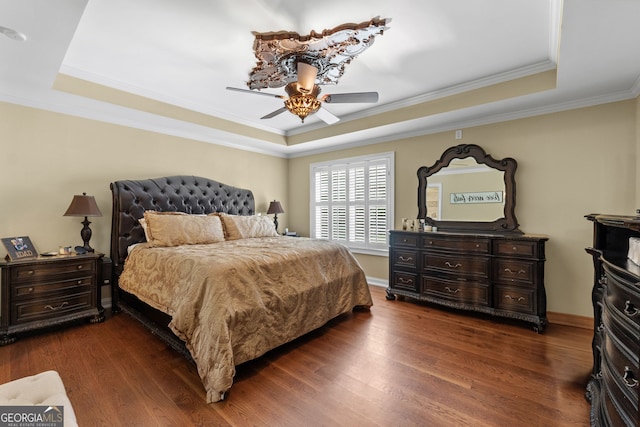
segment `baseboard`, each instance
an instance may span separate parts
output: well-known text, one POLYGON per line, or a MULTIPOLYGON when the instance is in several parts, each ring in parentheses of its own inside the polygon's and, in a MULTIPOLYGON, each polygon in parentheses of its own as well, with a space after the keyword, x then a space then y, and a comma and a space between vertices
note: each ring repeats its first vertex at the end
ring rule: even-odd
POLYGON ((552 312, 547 312, 548 323, 553 324, 575 327, 591 330, 595 329, 594 328, 594 319, 590 317, 581 316, 562 313, 552 312))

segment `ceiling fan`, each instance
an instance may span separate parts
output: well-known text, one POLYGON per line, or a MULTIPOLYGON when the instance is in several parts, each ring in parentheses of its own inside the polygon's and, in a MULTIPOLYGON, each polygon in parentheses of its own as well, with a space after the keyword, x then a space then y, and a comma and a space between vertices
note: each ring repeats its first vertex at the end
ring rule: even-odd
POLYGON ((231 87, 225 87, 229 90, 242 92, 277 98, 284 99, 284 107, 274 111, 260 118, 263 119, 268 119, 276 116, 286 111, 298 116, 304 124, 304 119, 309 115, 314 113, 327 124, 333 124, 339 121, 339 118, 322 107, 322 103, 374 103, 378 101, 378 92, 365 92, 334 94, 327 94, 317 98, 321 90, 319 86, 315 82, 318 70, 315 66, 302 62, 297 62, 297 72, 298 80, 290 83, 285 86, 285 90, 289 96, 278 95, 231 87))

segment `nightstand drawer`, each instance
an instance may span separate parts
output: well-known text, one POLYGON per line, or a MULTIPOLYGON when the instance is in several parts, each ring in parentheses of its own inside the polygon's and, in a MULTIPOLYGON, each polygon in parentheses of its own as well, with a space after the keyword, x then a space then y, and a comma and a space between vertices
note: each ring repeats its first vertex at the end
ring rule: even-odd
POLYGON ((89 259, 80 259, 61 262, 50 262, 34 265, 17 266, 11 269, 11 278, 14 283, 26 281, 30 281, 54 275, 75 274, 78 272, 87 272, 91 273, 95 271, 95 260, 89 259))
POLYGON ((56 318, 78 312, 89 310, 95 307, 95 295, 92 289, 86 289, 77 293, 57 297, 29 300, 22 302, 17 302, 13 305, 12 322, 16 324, 56 318))
POLYGON ((24 283, 12 286, 12 292, 13 296, 16 300, 38 298, 50 294, 56 293, 73 294, 77 292, 80 287, 89 287, 93 286, 93 279, 91 275, 87 277, 76 277, 53 281, 31 284, 33 283, 24 283))

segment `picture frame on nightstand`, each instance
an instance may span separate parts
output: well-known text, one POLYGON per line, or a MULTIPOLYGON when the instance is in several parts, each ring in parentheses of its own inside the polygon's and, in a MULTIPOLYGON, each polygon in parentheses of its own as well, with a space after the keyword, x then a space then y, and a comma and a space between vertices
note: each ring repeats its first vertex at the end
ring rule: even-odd
POLYGON ((7 255, 5 258, 10 261, 33 259, 38 257, 38 252, 28 236, 21 236, 17 237, 10 237, 1 239, 4 246, 7 251, 7 255))

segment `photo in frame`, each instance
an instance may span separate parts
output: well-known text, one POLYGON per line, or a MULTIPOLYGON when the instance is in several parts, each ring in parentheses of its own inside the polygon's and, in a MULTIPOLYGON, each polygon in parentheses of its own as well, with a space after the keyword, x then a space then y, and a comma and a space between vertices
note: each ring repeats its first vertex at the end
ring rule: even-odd
POLYGON ((7 251, 7 255, 6 258, 11 261, 38 258, 38 253, 28 236, 16 237, 2 238, 1 240, 7 251))

